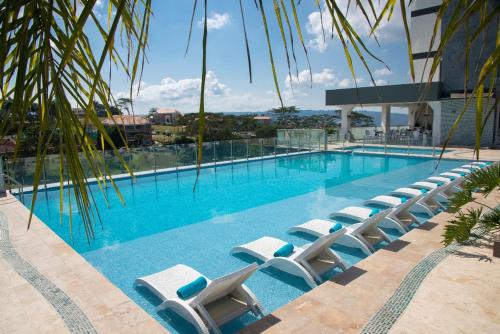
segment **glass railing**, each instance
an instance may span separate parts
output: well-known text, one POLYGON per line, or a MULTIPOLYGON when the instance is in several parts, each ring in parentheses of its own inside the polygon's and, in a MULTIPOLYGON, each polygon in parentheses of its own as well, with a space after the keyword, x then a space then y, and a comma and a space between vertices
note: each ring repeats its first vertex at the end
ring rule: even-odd
MULTIPOLYGON (((324 150, 324 135, 310 138, 303 137, 288 141, 278 142, 278 138, 255 138, 202 143, 202 163, 207 164, 260 158, 278 155, 284 155, 299 152, 324 150)), ((120 149, 119 152, 122 158, 133 173, 151 171, 155 172, 164 170, 196 165, 198 156, 198 149, 196 144, 184 144, 158 145, 126 149, 120 149)), ((7 174, 25 186, 33 186, 36 162, 34 157, 27 157, 14 160, 7 160, 5 165, 7 174)), ((59 155, 46 155, 40 177, 40 184, 59 183, 61 179, 60 174, 61 163, 59 155)), ((113 150, 99 151, 105 164, 106 170, 103 165, 99 166, 103 176, 129 173, 113 150)), ((82 155, 80 159, 86 178, 94 178, 93 169, 82 155)), ((63 161, 63 180, 67 180, 66 163, 63 161)))

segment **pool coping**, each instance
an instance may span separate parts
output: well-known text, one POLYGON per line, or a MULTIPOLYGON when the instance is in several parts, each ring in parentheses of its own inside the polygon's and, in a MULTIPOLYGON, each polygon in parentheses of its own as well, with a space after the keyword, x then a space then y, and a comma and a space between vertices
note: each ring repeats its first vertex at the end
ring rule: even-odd
MULTIPOLYGON (((346 149, 333 147, 326 150, 313 150, 263 156, 244 159, 240 159, 215 162, 201 164, 200 168, 203 169, 215 168, 219 166, 223 166, 234 165, 253 162, 304 155, 315 154, 323 152, 329 152, 339 154, 370 155, 375 156, 389 156, 402 158, 407 157, 425 159, 433 159, 437 161, 438 157, 426 155, 411 154, 388 152, 389 153, 379 152, 356 152, 346 149)), ((171 174, 186 171, 192 171, 197 169, 197 165, 182 166, 136 172, 133 173, 133 176, 127 173, 122 173, 104 177, 108 183, 111 179, 114 181, 139 178, 157 175, 171 174)), ((441 160, 462 160, 466 161, 471 160, 464 157, 447 156, 455 151, 459 152, 460 148, 454 148, 454 150, 444 154, 441 160)), ((39 184, 38 189, 48 190, 49 189, 60 189, 62 185, 58 182, 53 183, 39 184)), ((33 192, 33 186, 24 186, 23 191, 24 195, 29 194, 33 192)), ((98 184, 97 178, 90 178, 86 181, 90 184, 98 184)), ((72 185, 71 181, 63 183, 63 190, 72 185)), ((13 194, 19 194, 19 189, 11 189, 13 194)), ((418 149, 421 146, 410 146, 410 148, 418 149)), ((487 159, 481 159, 481 161, 492 161, 487 159)), ((103 178, 99 181, 103 182, 103 178)))

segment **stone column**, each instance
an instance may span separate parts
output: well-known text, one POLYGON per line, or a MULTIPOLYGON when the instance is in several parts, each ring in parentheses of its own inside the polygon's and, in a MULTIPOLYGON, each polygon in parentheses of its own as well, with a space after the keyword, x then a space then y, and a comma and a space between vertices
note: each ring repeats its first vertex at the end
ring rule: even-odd
POLYGON ((408 108, 408 125, 409 129, 413 129, 415 127, 416 113, 418 109, 418 105, 410 105, 408 108))
POLYGON ((387 134, 390 130, 390 116, 391 106, 389 105, 383 105, 382 107, 381 122, 381 126, 384 134, 387 134))
POLYGON ((345 139, 345 135, 350 131, 351 127, 351 122, 350 115, 354 107, 355 106, 349 105, 344 105, 346 106, 342 106, 341 113, 341 133, 342 139, 345 139))
POLYGON ((429 107, 432 108, 433 121, 432 124, 432 144, 437 146, 442 144, 441 143, 441 116, 442 118, 441 111, 441 102, 439 101, 430 101, 432 102, 428 102, 429 107))

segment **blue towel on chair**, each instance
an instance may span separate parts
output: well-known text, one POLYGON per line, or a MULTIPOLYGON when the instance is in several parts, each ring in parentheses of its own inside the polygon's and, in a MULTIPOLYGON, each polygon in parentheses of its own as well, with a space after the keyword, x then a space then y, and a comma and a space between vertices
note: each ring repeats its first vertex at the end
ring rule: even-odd
POLYGON ((369 217, 371 217, 379 213, 381 211, 378 209, 372 209, 369 215, 369 217))
POLYGON ((293 244, 287 243, 287 244, 281 247, 273 253, 274 257, 287 257, 293 253, 294 248, 293 244))
POLYGON ((420 189, 420 191, 423 195, 424 194, 428 192, 428 189, 420 189))
POLYGON ((445 182, 440 181, 436 183, 439 187, 445 184, 443 183, 445 182))
POLYGON ((329 229, 329 233, 333 233, 338 231, 342 229, 343 228, 342 224, 341 224, 337 222, 338 223, 336 223, 329 229))
POLYGON ((201 277, 199 277, 193 281, 179 288, 176 292, 179 298, 184 299, 190 298, 192 296, 198 293, 207 287, 207 282, 205 278, 200 276, 201 277))
POLYGON ((400 198, 401 202, 401 203, 405 203, 407 201, 407 197, 404 197, 404 196, 400 198))

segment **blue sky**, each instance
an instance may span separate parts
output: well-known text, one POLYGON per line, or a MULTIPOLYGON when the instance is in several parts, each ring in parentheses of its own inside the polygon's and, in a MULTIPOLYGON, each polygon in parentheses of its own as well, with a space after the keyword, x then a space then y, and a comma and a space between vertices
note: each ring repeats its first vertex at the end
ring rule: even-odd
MULTIPOLYGON (((253 83, 249 84, 245 47, 238 1, 232 0, 208 1, 208 66, 206 107, 209 112, 232 111, 264 111, 279 105, 274 85, 265 36, 260 14, 255 8, 253 0, 243 0, 249 42, 251 50, 253 73, 253 83)), ((200 85, 203 1, 199 1, 189 53, 184 58, 184 51, 186 44, 193 1, 153 0, 153 17, 151 21, 148 56, 149 61, 144 68, 141 89, 138 95, 134 95, 136 114, 146 113, 151 107, 164 107, 175 108, 185 113, 197 111, 200 85)), ((328 14, 324 13, 325 27, 327 31, 326 45, 323 41, 318 10, 313 1, 302 1, 298 9, 302 30, 309 54, 313 75, 313 83, 311 89, 307 62, 297 36, 295 36, 295 45, 299 74, 289 79, 286 57, 271 1, 264 1, 278 74, 278 79, 285 105, 295 105, 302 109, 329 109, 324 105, 325 89, 354 87, 354 82, 349 71, 338 37, 331 39, 328 33, 328 14)), ((390 71, 382 64, 372 60, 368 61, 379 85, 408 82, 408 65, 406 44, 399 12, 394 13, 395 19, 388 23, 384 22, 378 34, 381 46, 367 36, 369 29, 368 25, 358 9, 350 8, 348 17, 351 24, 360 31, 369 48, 390 67, 390 71)), ((117 97, 128 96, 129 83, 124 75, 115 72, 111 83, 113 92, 117 97)), ((371 86, 368 74, 364 71, 360 62, 354 61, 359 86, 371 86)), ((102 0, 94 10, 105 17, 107 4, 102 0)), ((347 8, 347 0, 341 0, 341 8, 347 8)), ((296 73, 292 63, 292 74, 296 73)))

